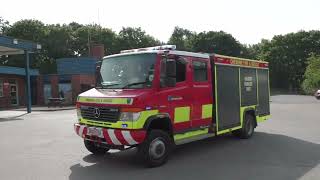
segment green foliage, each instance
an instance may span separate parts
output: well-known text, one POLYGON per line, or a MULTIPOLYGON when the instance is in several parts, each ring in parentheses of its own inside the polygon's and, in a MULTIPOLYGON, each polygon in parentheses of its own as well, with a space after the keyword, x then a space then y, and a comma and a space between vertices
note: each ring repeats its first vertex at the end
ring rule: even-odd
MULTIPOLYGON (((303 89, 308 92, 313 90, 317 85, 317 73, 308 69, 316 69, 310 64, 315 64, 313 59, 318 56, 314 55, 308 59, 311 53, 320 55, 320 31, 303 31, 275 36, 270 40, 266 40, 262 39, 260 43, 252 45, 244 45, 238 42, 232 35, 222 31, 210 31, 198 33, 176 26, 167 44, 176 44, 178 50, 182 50, 196 52, 213 53, 255 59, 265 60, 269 62, 271 88, 296 90, 300 88, 302 83, 303 89), (310 62, 306 72, 307 62, 310 62)), ((108 28, 104 28, 97 24, 85 25, 74 22, 67 24, 51 24, 45 25, 41 21, 28 19, 18 21, 11 25, 6 21, 0 17, 0 33, 5 35, 40 43, 43 48, 37 53, 32 55, 31 60, 31 67, 36 68, 40 68, 40 73, 56 73, 56 66, 55 59, 65 57, 88 56, 89 48, 89 42, 92 43, 104 44, 107 55, 117 53, 121 50, 159 45, 163 43, 148 34, 140 28, 127 27, 123 28, 117 33, 108 28)), ((21 55, 5 57, 5 56, 0 57, 0 65, 24 67, 25 65, 24 57, 21 55)))
POLYGON ((305 72, 304 76, 305 78, 302 84, 302 87, 305 93, 310 94, 314 93, 317 89, 320 89, 320 55, 317 55, 313 54, 306 60, 308 61, 308 65, 305 72))
MULTIPOLYGON (((40 73, 47 74, 56 73, 56 59, 64 57, 88 56, 89 48, 89 42, 92 43, 104 44, 106 50, 105 54, 112 54, 120 52, 120 50, 158 45, 161 43, 154 38, 148 35, 140 28, 123 28, 118 35, 110 29, 101 27, 102 26, 94 24, 92 25, 84 25, 73 22, 69 24, 52 24, 46 25, 37 20, 22 20, 18 21, 11 26, 10 26, 8 22, 0 18, 0 32, 3 32, 5 35, 14 37, 39 43, 42 45, 42 49, 37 53, 32 55, 31 60, 31 68, 40 68, 40 73)), ((24 55, 16 55, 7 57, 5 56, 0 57, 0 65, 23 67, 25 66, 24 55)))
POLYGON ((145 31, 144 31, 140 28, 136 28, 129 27, 125 28, 121 28, 123 29, 120 31, 118 36, 119 50, 130 49, 145 47, 160 45, 161 44, 160 41, 157 40, 151 36, 147 35, 145 31))
POLYGON ((106 28, 102 28, 101 26, 95 24, 93 25, 78 25, 73 27, 74 36, 73 43, 73 48, 74 52, 80 56, 88 56, 89 48, 88 50, 89 45, 88 42, 93 43, 104 44, 106 50, 106 54, 111 54, 115 53, 118 49, 115 46, 116 37, 116 33, 114 32, 110 29, 106 28))
POLYGON ((46 50, 46 55, 51 58, 54 59, 64 57, 70 57, 74 56, 74 51, 72 48, 73 34, 72 30, 69 26, 65 25, 60 26, 59 24, 55 25, 47 25, 46 28, 45 40, 43 43, 43 49, 46 50))
POLYGON ((22 20, 18 21, 15 23, 7 30, 6 35, 21 39, 30 40, 41 43, 45 41, 46 30, 47 30, 45 26, 41 21, 35 20, 31 20, 25 19, 27 20, 22 20))
POLYGON ((194 41, 193 46, 193 50, 197 52, 215 53, 220 54, 234 56, 240 56, 241 52, 241 46, 239 42, 231 35, 226 33, 222 31, 217 32, 211 31, 207 32, 202 32, 197 35, 194 41))
MULTIPOLYGON (((21 39, 33 41, 41 44, 43 47, 39 53, 35 54, 32 55, 30 59, 31 61, 31 67, 34 68, 39 68, 39 66, 44 60, 43 56, 44 58, 45 56, 48 60, 48 53, 49 51, 47 47, 48 29, 41 21, 35 20, 30 20, 26 19, 28 20, 22 20, 18 21, 8 28, 5 35, 21 39)), ((15 56, 10 56, 6 58, 2 58, 2 61, 0 61, 3 65, 21 67, 25 67, 25 60, 23 55, 13 55, 15 56)), ((56 69, 53 66, 52 69, 56 69)))
POLYGON ((269 61, 271 85, 274 89, 275 88, 287 89, 296 91, 300 89, 300 86, 303 80, 303 76, 307 65, 307 59, 311 53, 320 54, 320 31, 302 31, 295 33, 291 33, 284 35, 274 36, 271 41, 267 40, 263 40, 258 44, 254 47, 257 55, 257 59, 269 61))
POLYGON ((197 52, 212 53, 234 56, 246 56, 241 54, 243 51, 248 52, 246 47, 242 45, 231 35, 226 33, 222 31, 217 32, 213 31, 197 33, 179 27, 175 27, 175 28, 170 38, 168 43, 177 45, 177 49, 182 50, 197 52))
POLYGON ((0 19, 0 35, 3 34, 5 34, 7 30, 10 26, 8 21, 4 20, 1 16, 0 19))
POLYGON ((194 32, 192 32, 186 29, 181 28, 177 26, 176 26, 168 42, 168 44, 171 44, 176 45, 178 50, 191 51, 193 51, 193 45, 192 43, 195 38, 198 35, 194 32))

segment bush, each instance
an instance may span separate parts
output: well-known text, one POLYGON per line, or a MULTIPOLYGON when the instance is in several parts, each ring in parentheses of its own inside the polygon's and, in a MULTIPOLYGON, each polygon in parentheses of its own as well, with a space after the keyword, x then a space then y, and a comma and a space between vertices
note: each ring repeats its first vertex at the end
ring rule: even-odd
POLYGON ((318 55, 313 54, 307 59, 308 61, 308 65, 305 72, 304 77, 305 78, 302 84, 302 87, 306 94, 312 94, 318 89, 320 89, 320 56, 318 55))

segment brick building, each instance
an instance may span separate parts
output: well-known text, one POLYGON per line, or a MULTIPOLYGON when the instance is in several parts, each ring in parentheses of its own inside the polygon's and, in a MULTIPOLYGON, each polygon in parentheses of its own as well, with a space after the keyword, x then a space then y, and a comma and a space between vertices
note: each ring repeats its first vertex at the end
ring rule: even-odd
MULTIPOLYGON (((25 106, 26 104, 26 80, 26 76, 25 69, 16 67, 0 66, 0 109, 21 106, 25 106)), ((31 83, 31 92, 32 100, 33 104, 37 104, 37 87, 37 78, 39 74, 38 70, 34 69, 30 69, 31 83)))
POLYGON ((50 97, 57 98, 63 96, 65 100, 65 104, 74 104, 76 100, 77 95, 95 86, 95 70, 97 60, 99 60, 103 58, 105 51, 104 44, 91 44, 89 52, 90 57, 63 58, 61 58, 56 60, 57 66, 57 74, 45 75, 41 75, 37 77, 37 91, 39 92, 37 98, 38 98, 37 102, 42 105, 47 104, 50 97))
POLYGON ((85 91, 89 89, 95 85, 95 71, 96 59, 87 57, 80 57, 78 58, 65 58, 57 59, 57 74, 43 75, 38 76, 37 79, 38 84, 37 88, 39 93, 38 96, 38 104, 47 104, 50 97, 55 98, 64 97, 65 101, 65 104, 74 104, 76 100, 78 94, 85 91))
MULTIPOLYGON (((97 60, 102 58, 104 55, 104 46, 99 44, 93 44, 91 47, 90 57, 61 58, 56 60, 57 66, 57 74, 53 74, 39 75, 38 70, 32 69, 30 70, 31 82, 31 95, 32 105, 46 105, 49 98, 56 98, 63 97, 65 100, 64 104, 74 104, 76 100, 77 95, 95 86, 95 69, 97 60)), ((0 109, 13 108, 19 106, 26 106, 26 90, 25 69, 21 68, 4 66, 0 66, 0 109)))

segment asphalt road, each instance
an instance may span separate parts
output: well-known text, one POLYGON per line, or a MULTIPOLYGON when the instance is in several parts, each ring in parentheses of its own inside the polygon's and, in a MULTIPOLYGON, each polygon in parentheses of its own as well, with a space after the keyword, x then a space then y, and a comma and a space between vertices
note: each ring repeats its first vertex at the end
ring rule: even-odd
POLYGON ((167 164, 161 167, 150 169, 144 168, 136 157, 134 149, 121 152, 115 151, 99 158, 94 157, 85 149, 81 140, 73 131, 73 124, 76 120, 76 114, 74 110, 47 112, 38 112, 9 119, 0 117, 0 179, 6 180, 31 179, 69 179, 73 180, 92 179, 118 179, 142 180, 146 179, 173 180, 183 180, 220 179, 237 180, 264 179, 269 180, 300 179, 320 179, 320 102, 311 97, 288 95, 272 96, 272 118, 264 123, 259 124, 253 137, 248 140, 240 140, 230 135, 208 139, 180 146, 175 150, 167 164))

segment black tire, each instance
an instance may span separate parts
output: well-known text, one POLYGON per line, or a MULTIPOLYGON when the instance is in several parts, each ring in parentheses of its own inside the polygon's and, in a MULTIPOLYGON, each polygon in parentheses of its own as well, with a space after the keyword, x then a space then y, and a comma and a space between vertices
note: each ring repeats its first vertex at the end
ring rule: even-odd
POLYGON ((147 167, 157 167, 162 165, 167 162, 169 156, 173 147, 173 141, 171 137, 165 131, 159 130, 153 130, 149 131, 147 136, 144 142, 138 146, 138 150, 139 156, 140 156, 147 167))
POLYGON ((96 145, 93 141, 85 140, 84 139, 84 144, 87 150, 94 154, 95 155, 102 155, 106 153, 108 150, 109 152, 109 149, 104 147, 100 147, 96 145))
POLYGON ((255 119, 253 115, 248 113, 245 116, 245 117, 242 128, 238 130, 232 132, 234 135, 242 139, 247 139, 251 137, 254 133, 255 125, 255 119))

